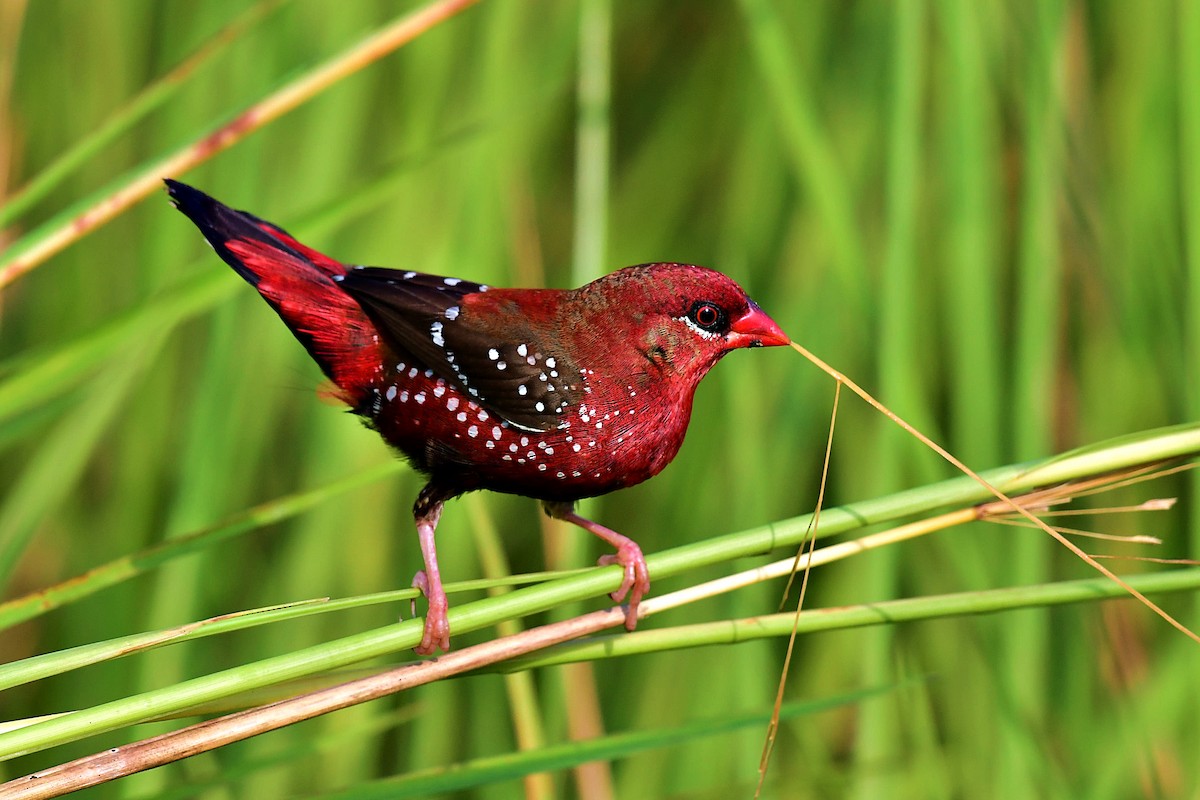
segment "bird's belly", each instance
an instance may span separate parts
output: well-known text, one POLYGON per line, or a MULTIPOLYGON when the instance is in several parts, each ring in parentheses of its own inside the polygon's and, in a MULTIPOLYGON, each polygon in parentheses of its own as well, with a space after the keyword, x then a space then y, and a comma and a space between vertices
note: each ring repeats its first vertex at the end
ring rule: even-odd
POLYGON ((565 427, 545 432, 527 431, 501 420, 441 380, 419 371, 373 391, 366 406, 359 410, 391 445, 403 452, 420 471, 447 479, 464 490, 486 489, 548 500, 571 500, 602 494, 636 484, 656 475, 674 457, 682 441, 688 408, 682 409, 685 419, 662 419, 662 412, 652 416, 645 408, 584 408, 565 421, 565 427))

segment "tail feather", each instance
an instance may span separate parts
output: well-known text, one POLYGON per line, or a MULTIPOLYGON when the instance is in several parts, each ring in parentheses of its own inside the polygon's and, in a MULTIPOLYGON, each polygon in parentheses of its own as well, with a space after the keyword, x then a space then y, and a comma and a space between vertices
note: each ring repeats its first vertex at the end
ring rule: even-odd
POLYGON ((220 257, 261 294, 340 391, 340 398, 356 409, 361 403, 366 391, 382 367, 384 353, 376 329, 357 302, 340 288, 334 277, 345 274, 347 266, 304 245, 282 229, 245 212, 234 210, 191 186, 169 179, 165 181, 172 203, 194 223, 220 257))

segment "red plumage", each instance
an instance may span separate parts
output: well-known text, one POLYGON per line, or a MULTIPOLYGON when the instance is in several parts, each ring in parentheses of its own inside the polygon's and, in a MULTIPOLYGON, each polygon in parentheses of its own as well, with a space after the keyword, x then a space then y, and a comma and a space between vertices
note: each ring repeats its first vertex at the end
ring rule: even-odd
POLYGON ((688 425, 695 388, 710 368, 727 352, 742 347, 788 344, 788 339, 731 278, 694 265, 660 263, 624 268, 575 290, 498 289, 460 279, 399 270, 347 266, 301 244, 283 230, 247 213, 233 210, 191 187, 168 179, 168 191, 176 206, 196 224, 217 253, 259 291, 337 387, 341 398, 430 479, 413 507, 426 567, 415 579, 430 601, 419 653, 448 648, 447 604, 438 573, 433 534, 444 501, 471 490, 488 489, 539 498, 550 515, 576 523, 616 546, 617 554, 601 560, 625 566, 626 579, 614 599, 630 596, 625 625, 631 630, 650 578, 636 543, 573 512, 573 501, 636 484, 658 473, 677 453, 688 425))

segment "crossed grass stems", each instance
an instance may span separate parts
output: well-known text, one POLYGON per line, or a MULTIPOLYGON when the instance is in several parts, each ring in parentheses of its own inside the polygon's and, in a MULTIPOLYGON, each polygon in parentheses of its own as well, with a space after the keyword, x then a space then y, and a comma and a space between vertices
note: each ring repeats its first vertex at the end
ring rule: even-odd
MULTIPOLYGON (((156 718, 166 719, 212 712, 223 716, 37 772, 38 793, 24 796, 53 796, 168 763, 340 709, 439 680, 485 669, 517 670, 545 664, 604 657, 604 651, 632 653, 699 644, 686 640, 694 625, 602 638, 588 651, 586 642, 563 647, 569 642, 622 625, 623 611, 613 607, 522 631, 448 653, 436 659, 369 671, 336 671, 317 678, 283 682, 270 688, 268 697, 254 691, 156 718), (631 647, 612 650, 612 645, 622 641, 631 647), (254 707, 230 713, 223 712, 246 705, 254 707)), ((802 615, 803 588, 794 611, 784 611, 795 577, 807 579, 810 569, 973 521, 1030 527, 1038 526, 1027 518, 1032 513, 1042 525, 1046 519, 1068 519, 1082 514, 1099 515, 1168 510, 1175 500, 1161 497, 1133 505, 1080 509, 1060 508, 1071 501, 1179 473, 1195 465, 1176 461, 1150 463, 1039 488, 1014 497, 965 506, 843 542, 816 548, 820 511, 815 514, 802 544, 793 556, 644 600, 641 619, 769 580, 787 578, 777 614, 728 622, 733 641, 788 636, 790 653, 803 617, 829 613, 815 610, 802 615)), ((236 621, 240 627, 267 623, 273 610, 304 614, 332 610, 326 602, 312 601, 271 609, 242 612, 150 634, 140 643, 116 648, 101 661, 216 632, 205 629, 210 623, 236 621)), ((1051 527, 1058 535, 1144 545, 1159 544, 1158 538, 1143 535, 1119 536, 1056 525, 1051 527)), ((767 728, 759 777, 761 790, 779 721, 788 669, 785 662, 772 719, 767 728)), ((411 593, 396 592, 372 598, 368 602, 393 601, 411 593)), ((11 722, 4 728, 11 731, 52 718, 11 722)), ((886 602, 875 607, 879 623, 890 621, 886 602)), ((1192 560, 1138 558, 1162 563, 1195 564, 1192 560)), ((1090 559, 1110 557, 1088 554, 1090 559)), ((8 784, 15 788, 23 779, 8 784)))

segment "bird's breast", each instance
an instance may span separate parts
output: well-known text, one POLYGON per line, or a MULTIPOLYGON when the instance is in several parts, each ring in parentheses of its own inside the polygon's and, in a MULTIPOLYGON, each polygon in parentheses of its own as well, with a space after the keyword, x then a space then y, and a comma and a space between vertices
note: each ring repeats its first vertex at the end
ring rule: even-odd
POLYGON ((387 441, 404 453, 418 469, 464 490, 487 489, 551 500, 571 500, 605 493, 642 482, 661 471, 679 451, 691 412, 691 393, 675 390, 644 371, 616 380, 598 375, 596 369, 581 369, 582 398, 564 414, 561 427, 545 432, 528 430, 507 421, 419 365, 401 362, 384 372, 360 411, 387 441))

